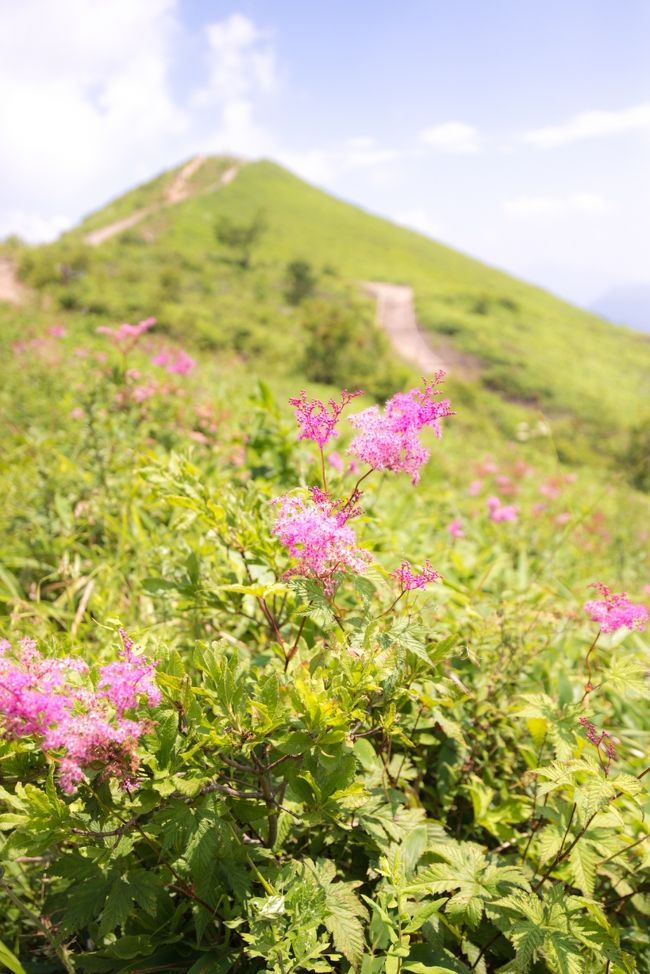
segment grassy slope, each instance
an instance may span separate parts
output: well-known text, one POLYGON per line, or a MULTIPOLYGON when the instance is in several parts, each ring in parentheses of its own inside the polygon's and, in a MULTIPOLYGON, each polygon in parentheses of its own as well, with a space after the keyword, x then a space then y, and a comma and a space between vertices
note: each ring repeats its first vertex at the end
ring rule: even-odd
MULTIPOLYGON (((246 167, 232 186, 215 202, 215 206, 235 212, 261 204, 266 209, 273 232, 265 247, 279 260, 307 254, 313 262, 333 262, 344 275, 354 279, 374 279, 409 284, 415 288, 418 312, 422 324, 432 331, 452 335, 454 345, 483 359, 487 382, 519 398, 538 398, 542 405, 558 411, 568 410, 588 419, 598 413, 616 424, 626 425, 650 392, 650 341, 647 337, 609 324, 546 293, 417 234, 370 215, 309 186, 272 163, 263 162, 246 167)), ((200 217, 202 200, 191 201, 175 221, 169 238, 178 243, 193 227, 202 238, 206 228, 200 217)))
MULTIPOLYGON (((298 312, 287 307, 282 293, 285 262, 301 257, 338 273, 323 277, 329 287, 342 287, 367 278, 413 285, 420 322, 430 331, 433 344, 438 341, 479 359, 482 390, 475 411, 477 419, 488 403, 492 418, 511 431, 520 419, 535 419, 541 409, 552 418, 572 460, 570 442, 577 436, 596 444, 602 436, 622 447, 626 429, 643 418, 639 413, 650 392, 650 339, 612 325, 468 257, 339 200, 307 184, 271 162, 248 163, 230 185, 211 192, 229 159, 208 159, 192 180, 195 195, 179 205, 162 209, 131 230, 91 251, 81 243, 83 234, 160 198, 177 169, 115 201, 47 250, 54 273, 44 284, 58 305, 79 313, 91 330, 100 321, 156 313, 162 327, 178 338, 199 342, 215 350, 243 350, 244 360, 266 372, 299 370, 301 332, 298 312), (255 268, 244 275, 224 260, 216 244, 213 227, 220 213, 243 220, 263 208, 270 227, 255 256, 255 268), (56 269, 68 256, 72 266, 79 264, 82 273, 64 284, 56 281, 56 269)), ((477 385, 464 387, 465 409, 471 408, 477 385)))

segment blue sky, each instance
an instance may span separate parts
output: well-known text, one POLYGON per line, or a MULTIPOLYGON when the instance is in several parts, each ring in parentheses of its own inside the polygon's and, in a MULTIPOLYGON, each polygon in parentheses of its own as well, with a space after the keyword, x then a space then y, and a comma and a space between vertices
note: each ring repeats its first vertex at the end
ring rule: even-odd
POLYGON ((650 280, 650 58, 650 3, 645 0, 563 0, 413 0, 400 6, 388 0, 310 0, 256 0, 227 3, 216 0, 56 0, 25 0, 0 5, 0 234, 18 232, 30 239, 47 239, 125 189, 196 152, 234 151, 250 157, 269 156, 332 192, 587 305, 612 286, 650 280))

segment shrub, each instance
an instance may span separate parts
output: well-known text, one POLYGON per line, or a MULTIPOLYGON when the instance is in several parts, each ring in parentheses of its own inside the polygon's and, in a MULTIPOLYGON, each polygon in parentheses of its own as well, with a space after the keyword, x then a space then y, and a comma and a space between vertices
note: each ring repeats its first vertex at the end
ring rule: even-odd
POLYGON ((295 260, 287 264, 286 271, 286 287, 285 294, 287 302, 292 305, 298 305, 307 298, 312 296, 317 282, 317 278, 310 263, 304 260, 295 260))
POLYGON ((306 334, 303 363, 303 369, 307 377, 313 381, 347 387, 355 385, 363 387, 366 392, 377 399, 385 398, 395 386, 403 383, 408 375, 407 369, 396 363, 391 355, 387 339, 375 324, 368 305, 344 296, 312 299, 303 304, 303 324, 306 334))
POLYGON ((238 222, 224 215, 220 216, 215 226, 215 235, 218 242, 230 252, 233 262, 245 270, 250 267, 252 252, 266 230, 267 224, 264 214, 260 209, 249 221, 238 222))

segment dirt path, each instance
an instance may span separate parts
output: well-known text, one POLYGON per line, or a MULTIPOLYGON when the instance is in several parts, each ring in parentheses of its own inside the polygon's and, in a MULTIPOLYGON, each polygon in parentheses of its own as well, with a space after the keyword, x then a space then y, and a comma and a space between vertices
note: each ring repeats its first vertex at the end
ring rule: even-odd
POLYGON ((363 285, 365 291, 376 299, 378 321, 387 334, 393 346, 401 357, 427 375, 442 369, 448 373, 454 366, 444 354, 436 351, 431 347, 418 327, 415 312, 413 290, 409 287, 377 282, 368 282, 363 285))
POLYGON ((106 226, 98 229, 87 234, 84 239, 87 244, 91 246, 97 246, 109 239, 136 225, 157 208, 149 207, 135 211, 129 216, 106 226))
POLYGON ((27 296, 27 291, 23 284, 18 279, 14 262, 8 258, 0 258, 0 301, 2 301, 20 306, 23 304, 27 296))
MULTIPOLYGON (((158 211, 164 207, 177 204, 188 198, 191 194, 190 180, 205 162, 205 156, 197 155, 182 167, 166 190, 163 201, 160 205, 147 207, 136 211, 127 217, 88 233, 85 237, 85 242, 91 246, 96 246, 130 228, 136 225, 148 216, 158 211)), ((237 162, 224 171, 217 182, 214 188, 218 188, 232 183, 244 162, 237 162)))
POLYGON ((189 182, 193 176, 201 167, 204 163, 205 157, 201 155, 197 155, 190 160, 178 173, 166 191, 165 196, 165 201, 168 205, 180 202, 187 198, 190 194, 189 182))

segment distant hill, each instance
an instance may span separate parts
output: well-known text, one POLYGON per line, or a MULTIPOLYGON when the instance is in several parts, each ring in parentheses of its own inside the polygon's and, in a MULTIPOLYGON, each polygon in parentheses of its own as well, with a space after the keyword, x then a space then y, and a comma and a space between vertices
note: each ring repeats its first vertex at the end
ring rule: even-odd
MULTIPOLYGON (((362 281, 381 281, 413 287, 419 323, 432 345, 453 360, 471 363, 471 372, 455 385, 465 414, 479 423, 497 425, 511 438, 519 423, 551 419, 557 450, 572 461, 587 442, 591 451, 615 453, 625 445, 628 428, 644 419, 644 403, 650 402, 650 341, 642 334, 622 328, 413 231, 395 225, 309 185, 270 160, 245 163, 229 157, 210 157, 177 167, 98 210, 52 245, 24 249, 17 259, 22 278, 50 306, 70 314, 94 331, 97 324, 156 315, 161 331, 210 352, 235 355, 253 374, 300 373, 304 366, 305 310, 291 305, 286 296, 287 265, 295 260, 308 263, 317 281, 317 292, 325 302, 340 294, 357 295, 360 320, 370 329, 372 305, 361 293, 362 281), (249 221, 258 213, 264 214, 267 229, 254 253, 251 270, 242 271, 215 238, 218 220, 249 221), (115 234, 102 232, 112 224, 115 234)), ((372 369, 374 352, 365 354, 361 343, 356 351, 372 369)))
POLYGON ((593 312, 617 324, 623 324, 642 331, 650 332, 650 284, 635 284, 613 288, 604 293, 592 306, 593 312))

